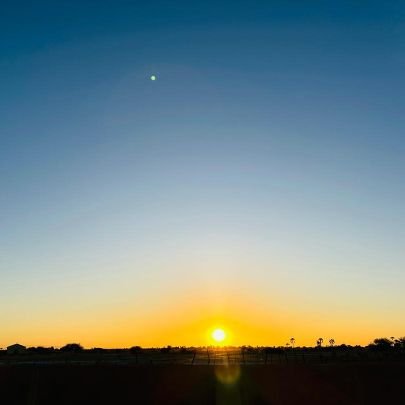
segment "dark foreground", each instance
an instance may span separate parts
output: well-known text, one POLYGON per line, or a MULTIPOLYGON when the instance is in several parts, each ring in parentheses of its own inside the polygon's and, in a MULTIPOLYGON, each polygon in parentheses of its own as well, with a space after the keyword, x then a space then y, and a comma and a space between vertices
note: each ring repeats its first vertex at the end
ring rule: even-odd
POLYGON ((269 365, 229 366, 145 365, 129 365, 125 366, 109 365, 88 366, 78 365, 9 365, 0 367, 0 403, 5 405, 18 404, 36 405, 93 404, 225 404, 284 404, 323 404, 374 404, 405 403, 405 362, 384 363, 372 363, 321 364, 313 365, 269 365))

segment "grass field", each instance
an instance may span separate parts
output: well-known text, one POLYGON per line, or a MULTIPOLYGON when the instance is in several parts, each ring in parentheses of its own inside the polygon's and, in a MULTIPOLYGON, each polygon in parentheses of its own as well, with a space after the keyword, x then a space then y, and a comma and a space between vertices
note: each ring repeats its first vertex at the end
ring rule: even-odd
POLYGON ((115 365, 111 364, 91 365, 66 364, 44 365, 0 365, 0 403, 5 405, 24 404, 32 405, 113 404, 251 404, 311 404, 315 405, 340 404, 372 404, 405 403, 405 362, 366 362, 362 361, 315 364, 225 365, 199 365, 163 364, 115 365))

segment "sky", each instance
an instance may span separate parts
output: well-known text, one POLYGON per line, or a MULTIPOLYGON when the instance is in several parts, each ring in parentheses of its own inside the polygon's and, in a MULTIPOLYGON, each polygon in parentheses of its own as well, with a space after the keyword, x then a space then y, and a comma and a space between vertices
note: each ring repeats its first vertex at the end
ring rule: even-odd
POLYGON ((314 345, 317 337, 334 338, 337 343, 366 344, 378 336, 405 336, 404 312, 405 256, 405 4, 401 1, 153 1, 1 1, 0 12, 0 348, 16 342, 28 345, 60 346, 75 341, 87 347, 117 347, 210 344, 206 334, 215 327, 225 328, 228 344, 283 345, 294 335, 297 345, 314 345))

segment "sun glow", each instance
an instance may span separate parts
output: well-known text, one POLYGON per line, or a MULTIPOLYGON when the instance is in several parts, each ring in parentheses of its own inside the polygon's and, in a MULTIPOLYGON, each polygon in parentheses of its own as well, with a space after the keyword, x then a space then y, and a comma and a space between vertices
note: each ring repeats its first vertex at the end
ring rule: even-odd
POLYGON ((214 329, 211 335, 212 339, 217 343, 223 343, 226 338, 226 334, 224 330, 220 328, 215 328, 217 329, 214 329))

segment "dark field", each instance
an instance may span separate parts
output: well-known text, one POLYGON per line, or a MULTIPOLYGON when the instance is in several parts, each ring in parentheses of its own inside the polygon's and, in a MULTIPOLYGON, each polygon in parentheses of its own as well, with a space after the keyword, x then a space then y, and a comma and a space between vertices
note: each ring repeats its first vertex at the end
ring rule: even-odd
POLYGON ((0 401, 1 405, 22 404, 36 405, 111 404, 281 404, 285 405, 292 404, 400 404, 405 403, 405 362, 383 362, 308 364, 233 365, 158 365, 114 365, 110 364, 94 365, 0 365, 0 401))

